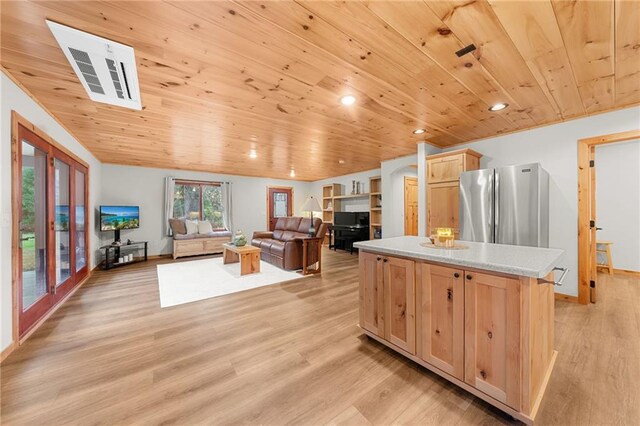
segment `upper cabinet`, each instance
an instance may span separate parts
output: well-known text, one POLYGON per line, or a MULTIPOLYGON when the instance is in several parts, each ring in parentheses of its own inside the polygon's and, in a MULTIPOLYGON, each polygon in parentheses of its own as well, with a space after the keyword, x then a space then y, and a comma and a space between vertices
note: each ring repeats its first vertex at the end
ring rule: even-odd
POLYGON ((459 223, 458 219, 459 209, 459 179, 462 172, 479 169, 481 154, 469 149, 460 150, 427 156, 427 235, 433 234, 435 228, 444 227, 453 228, 457 239, 459 235, 459 223))
POLYGON ((465 149, 427 156, 427 172, 428 174, 427 183, 436 183, 458 181, 461 173, 470 170, 475 170, 479 168, 479 161, 482 155, 470 149, 465 149))

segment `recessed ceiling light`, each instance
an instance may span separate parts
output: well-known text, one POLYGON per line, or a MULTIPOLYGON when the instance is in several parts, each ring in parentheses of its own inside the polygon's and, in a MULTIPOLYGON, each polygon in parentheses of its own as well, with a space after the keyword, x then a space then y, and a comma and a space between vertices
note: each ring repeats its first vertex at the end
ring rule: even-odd
POLYGON ((295 172, 292 168, 290 172, 290 177, 295 177, 296 175, 295 176, 295 172))
POLYGON ((413 131, 413 134, 421 134, 425 133, 425 129, 417 129, 413 131))
POLYGON ((488 110, 493 112, 502 110, 508 107, 510 105, 507 103, 498 103, 488 108, 490 109, 488 110))
POLYGON ((256 150, 252 150, 254 149, 250 150, 249 157, 254 159, 257 158, 257 154, 256 150))
POLYGON ((339 159, 339 164, 344 164, 345 162, 345 161, 341 159, 340 161, 339 159))
POLYGON ((354 96, 350 95, 345 95, 347 96, 343 96, 340 100, 343 105, 348 106, 349 106, 355 103, 356 99, 354 96))

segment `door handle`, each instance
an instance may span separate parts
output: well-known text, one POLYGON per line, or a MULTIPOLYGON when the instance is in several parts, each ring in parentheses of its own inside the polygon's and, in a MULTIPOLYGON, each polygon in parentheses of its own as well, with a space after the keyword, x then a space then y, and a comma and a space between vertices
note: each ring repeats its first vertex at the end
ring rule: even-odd
POLYGON ((596 229, 596 231, 602 230, 603 228, 598 227, 594 228, 596 229))

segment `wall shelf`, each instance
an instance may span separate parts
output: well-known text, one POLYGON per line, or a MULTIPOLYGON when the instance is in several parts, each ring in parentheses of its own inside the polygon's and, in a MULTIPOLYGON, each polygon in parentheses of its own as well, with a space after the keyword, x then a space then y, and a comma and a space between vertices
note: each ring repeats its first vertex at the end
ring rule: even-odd
POLYGON ((369 199, 370 221, 370 239, 382 238, 382 195, 381 176, 374 176, 369 179, 370 188, 369 199))
POLYGON ((356 194, 342 195, 334 197, 332 198, 337 199, 346 199, 365 198, 367 197, 371 194, 367 193, 363 193, 361 194, 356 194))

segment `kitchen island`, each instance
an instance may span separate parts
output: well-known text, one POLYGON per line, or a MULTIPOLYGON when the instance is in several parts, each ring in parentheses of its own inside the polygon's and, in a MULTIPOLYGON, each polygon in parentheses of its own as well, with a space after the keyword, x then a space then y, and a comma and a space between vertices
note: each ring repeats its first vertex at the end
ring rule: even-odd
POLYGON ((458 241, 454 250, 429 246, 429 238, 408 236, 360 242, 353 245, 359 249, 360 305, 360 326, 368 336, 380 342, 527 424, 533 424, 557 354, 554 350, 554 304, 553 271, 563 256, 563 250, 458 241))

